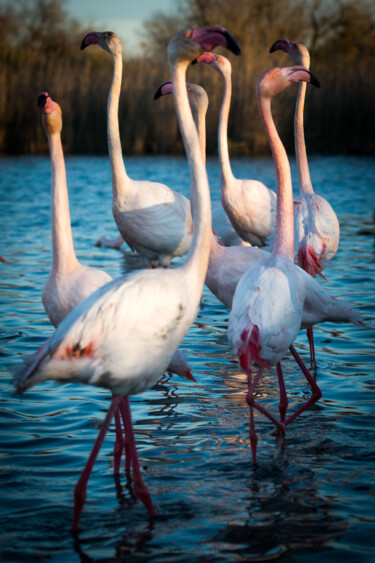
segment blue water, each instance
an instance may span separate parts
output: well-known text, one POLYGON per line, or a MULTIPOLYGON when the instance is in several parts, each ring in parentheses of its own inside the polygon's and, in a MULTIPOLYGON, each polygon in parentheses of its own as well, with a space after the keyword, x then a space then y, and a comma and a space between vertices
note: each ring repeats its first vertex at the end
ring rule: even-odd
MULTIPOLYGON (((114 480, 112 467, 114 428, 109 431, 91 477, 78 535, 70 532, 74 487, 108 408, 110 395, 107 391, 70 384, 60 387, 48 382, 27 392, 22 399, 14 397, 10 371, 27 354, 34 352, 53 331, 40 300, 51 262, 49 210, 50 173, 48 157, 35 158, 6 158, 0 160, 0 252, 12 265, 0 264, 1 358, 0 476, 1 484, 0 520, 1 558, 6 561, 131 561, 180 562, 201 561, 364 562, 375 561, 375 484, 374 237, 357 235, 358 229, 370 218, 375 202, 375 159, 350 157, 311 157, 311 173, 316 192, 326 196, 336 211, 341 225, 340 248, 322 283, 337 297, 347 299, 362 312, 367 326, 324 324, 315 329, 318 365, 317 380, 323 392, 322 400, 288 427, 285 450, 275 460, 276 444, 271 423, 257 413, 258 467, 252 467, 248 435, 248 409, 245 401, 246 381, 229 346, 226 333, 228 311, 205 287, 200 315, 181 344, 197 380, 196 384, 165 376, 155 388, 130 400, 141 467, 159 516, 152 522, 122 475, 114 480)), ((95 248, 92 243, 103 234, 110 237, 117 233, 111 214, 110 170, 107 158, 67 158, 72 225, 76 252, 82 263, 102 268, 115 277, 140 265, 137 261, 115 250, 95 248)), ((189 183, 185 158, 127 158, 127 171, 132 177, 159 180, 188 195, 189 183)), ((268 159, 234 159, 232 168, 237 177, 255 177, 275 188, 272 160, 268 159)), ((284 363, 291 411, 309 397, 309 386, 290 357, 284 363)), ((269 372, 257 387, 257 400, 277 413, 278 391, 275 373, 269 372)), ((208 166, 213 200, 219 199, 217 159, 209 159, 208 166)), ((307 337, 301 333, 295 344, 301 355, 308 362, 307 337)))

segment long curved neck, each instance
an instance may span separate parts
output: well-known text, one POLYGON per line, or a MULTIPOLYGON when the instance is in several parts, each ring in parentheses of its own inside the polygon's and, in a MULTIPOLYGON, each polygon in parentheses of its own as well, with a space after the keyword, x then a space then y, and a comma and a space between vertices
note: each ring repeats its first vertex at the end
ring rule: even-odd
MULTIPOLYGON (((199 141, 202 158, 204 166, 206 163, 206 112, 199 105, 198 109, 197 107, 192 108, 192 110, 194 121, 198 134, 199 141)), ((211 232, 210 243, 210 258, 208 266, 209 269, 211 264, 214 261, 215 257, 221 255, 221 245, 217 242, 213 232, 211 232)), ((192 181, 191 187, 190 198, 192 213, 194 208, 194 186, 192 181)))
POLYGON ((51 169, 51 219, 52 241, 53 252, 52 269, 58 271, 69 272, 78 262, 75 254, 72 235, 70 219, 69 204, 64 157, 60 134, 48 135, 50 155, 51 169))
POLYGON ((299 86, 299 90, 295 109, 294 124, 295 148, 298 172, 299 184, 299 189, 301 194, 308 193, 314 193, 310 176, 306 150, 304 131, 304 108, 307 83, 302 81, 299 86))
POLYGON ((193 220, 194 230, 192 240, 186 262, 182 267, 190 277, 191 285, 195 284, 199 297, 202 289, 206 274, 209 256, 211 225, 211 212, 210 195, 207 174, 203 161, 196 127, 194 123, 190 107, 185 83, 187 63, 171 63, 171 74, 172 78, 176 111, 190 169, 193 195, 193 220))
POLYGON ((204 166, 206 162, 206 123, 205 119, 206 117, 205 112, 199 107, 193 107, 192 112, 194 121, 198 134, 200 149, 201 153, 204 166))
POLYGON ((278 133, 272 117, 271 108, 271 98, 260 97, 259 102, 259 108, 271 149, 276 173, 277 191, 275 238, 273 254, 280 254, 289 257, 292 261, 294 258, 293 206, 293 198, 291 174, 288 158, 284 147, 278 133))
MULTIPOLYGON (((204 166, 206 165, 206 113, 199 105, 190 105, 194 121, 198 135, 200 150, 204 166)), ((192 180, 191 184, 190 195, 190 203, 191 211, 193 214, 194 204, 194 185, 192 180)))
POLYGON ((107 112, 107 125, 108 147, 112 176, 112 188, 113 198, 118 198, 125 194, 127 185, 129 181, 124 164, 120 137, 118 113, 121 88, 123 63, 122 58, 122 53, 113 54, 113 75, 108 99, 107 112))
POLYGON ((231 101, 232 87, 231 77, 229 73, 223 73, 222 75, 224 79, 224 92, 222 104, 220 112, 218 132, 218 148, 220 164, 222 186, 228 185, 233 178, 233 174, 231 169, 229 156, 228 143, 228 124, 230 105, 231 101))

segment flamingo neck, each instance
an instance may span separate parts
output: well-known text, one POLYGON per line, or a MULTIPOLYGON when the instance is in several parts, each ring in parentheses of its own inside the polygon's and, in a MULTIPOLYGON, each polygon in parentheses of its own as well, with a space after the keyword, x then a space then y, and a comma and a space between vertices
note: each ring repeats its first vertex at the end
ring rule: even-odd
POLYGON ((207 270, 210 248, 211 222, 211 209, 208 179, 201 152, 197 131, 190 108, 185 81, 188 62, 179 63, 171 63, 170 67, 173 86, 176 111, 190 170, 193 199, 193 223, 194 231, 186 262, 183 267, 190 278, 190 282, 193 288, 195 282, 196 294, 200 297, 207 270))
POLYGON ((70 218, 68 193, 64 157, 60 134, 48 135, 50 155, 51 169, 51 220, 52 242, 53 255, 52 264, 52 270, 67 273, 73 270, 78 263, 74 249, 70 218))
MULTIPOLYGON (((206 130, 205 113, 199 106, 192 108, 191 106, 194 121, 198 135, 201 154, 204 166, 206 165, 206 130)), ((191 211, 193 214, 194 204, 194 189, 193 182, 191 182, 190 197, 190 203, 191 211)))
POLYGON ((229 73, 222 73, 224 80, 224 92, 222 104, 220 112, 218 132, 218 147, 221 175, 222 190, 225 192, 227 187, 233 179, 233 175, 230 163, 228 144, 228 123, 231 100, 232 86, 231 77, 229 73))
POLYGON ((271 107, 271 98, 260 97, 259 102, 259 108, 266 132, 272 153, 276 173, 277 193, 276 218, 275 231, 275 240, 272 255, 283 255, 293 260, 294 258, 293 196, 290 166, 286 152, 282 142, 279 136, 272 116, 271 107))
POLYGON ((304 108, 307 83, 302 81, 299 86, 299 90, 295 109, 294 124, 295 148, 298 172, 300 194, 310 193, 314 193, 310 176, 306 150, 304 131, 304 108))
POLYGON ((112 186, 113 200, 125 195, 127 185, 129 185, 129 178, 126 173, 123 157, 120 137, 118 113, 122 79, 123 60, 121 51, 113 55, 113 72, 111 85, 108 99, 107 112, 107 124, 108 146, 112 177, 112 186))
POLYGON ((196 127, 198 134, 200 149, 204 166, 206 163, 206 129, 205 116, 205 112, 199 110, 197 111, 193 111, 193 116, 196 127))

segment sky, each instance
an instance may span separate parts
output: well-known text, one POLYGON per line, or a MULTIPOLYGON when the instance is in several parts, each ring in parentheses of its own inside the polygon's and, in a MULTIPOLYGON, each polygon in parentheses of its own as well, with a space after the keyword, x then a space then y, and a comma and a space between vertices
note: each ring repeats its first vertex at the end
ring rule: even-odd
POLYGON ((154 13, 160 11, 167 14, 175 11, 176 0, 66 0, 65 7, 70 17, 80 20, 81 22, 93 25, 93 30, 100 31, 108 30, 113 31, 119 36, 123 44, 124 49, 136 54, 138 39, 138 33, 143 21, 150 18, 154 13))

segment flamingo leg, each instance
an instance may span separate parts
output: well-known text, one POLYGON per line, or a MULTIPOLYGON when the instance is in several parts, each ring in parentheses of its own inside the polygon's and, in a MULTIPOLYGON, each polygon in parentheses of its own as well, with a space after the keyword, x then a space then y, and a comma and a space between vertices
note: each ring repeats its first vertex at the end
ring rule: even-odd
POLYGON ((77 531, 81 513, 87 496, 86 491, 89 478, 96 459, 101 447, 106 433, 113 417, 121 401, 121 397, 113 395, 112 400, 103 424, 97 437, 85 467, 74 489, 74 509, 72 527, 72 531, 77 531))
POLYGON ((279 411, 280 413, 280 421, 285 424, 286 413, 288 405, 288 400, 281 366, 280 361, 276 366, 278 378, 280 393, 279 411))
POLYGON ((119 411, 118 409, 115 413, 116 440, 114 446, 114 475, 118 475, 120 471, 121 458, 124 445, 124 441, 122 433, 121 421, 119 411))
MULTIPOLYGON (((249 434, 252 453, 252 458, 254 466, 256 463, 256 451, 258 439, 255 429, 254 413, 254 409, 253 405, 252 396, 254 388, 252 382, 251 370, 249 370, 248 375, 248 393, 246 399, 248 403, 249 407, 249 417, 250 427, 249 434)), ((258 371, 262 372, 262 368, 258 371)))
POLYGON ((279 421, 274 417, 270 411, 255 401, 253 396, 254 390, 265 368, 260 368, 257 373, 253 382, 252 380, 250 370, 248 373, 248 383, 249 387, 246 399, 249 406, 250 414, 250 438, 252 450, 252 456, 254 465, 256 462, 256 455, 257 437, 254 426, 253 409, 254 408, 263 414, 270 419, 279 431, 284 435, 285 429, 285 424, 279 421))
POLYGON ((287 426, 298 416, 307 409, 318 401, 322 396, 322 392, 316 382, 314 378, 310 373, 306 367, 302 360, 293 346, 291 346, 290 350, 297 363, 305 376, 310 385, 312 390, 312 394, 309 400, 290 416, 288 418, 285 422, 285 426, 287 426))
POLYGON ((143 481, 139 465, 131 417, 130 405, 128 397, 124 397, 121 406, 124 410, 125 426, 127 435, 129 439, 129 445, 131 453, 131 458, 133 470, 134 490, 136 495, 144 505, 150 516, 156 516, 157 514, 152 502, 151 496, 146 486, 143 481))
POLYGON ((125 449, 125 470, 127 475, 130 476, 131 460, 131 447, 129 437, 129 422, 126 417, 125 398, 123 398, 120 404, 119 408, 124 427, 125 433, 125 441, 124 445, 125 449))
POLYGON ((312 327, 308 327, 306 331, 308 340, 309 341, 310 353, 311 364, 314 369, 316 368, 316 363, 315 350, 313 334, 313 327, 311 326, 312 327))

